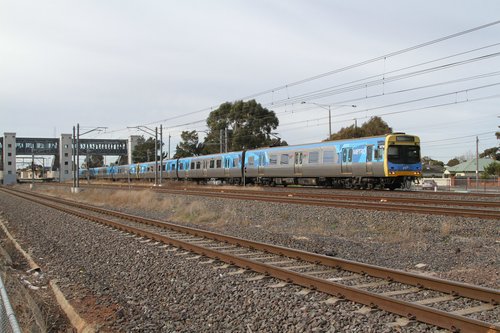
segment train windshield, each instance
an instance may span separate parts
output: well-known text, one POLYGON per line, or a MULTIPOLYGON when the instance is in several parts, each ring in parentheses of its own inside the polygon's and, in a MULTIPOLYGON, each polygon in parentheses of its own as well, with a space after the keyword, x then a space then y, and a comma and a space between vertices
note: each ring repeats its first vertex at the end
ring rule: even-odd
POLYGON ((388 161, 392 163, 401 164, 414 164, 420 162, 420 147, 416 146, 410 146, 404 145, 396 146, 398 145, 389 146, 387 151, 388 157, 388 161))

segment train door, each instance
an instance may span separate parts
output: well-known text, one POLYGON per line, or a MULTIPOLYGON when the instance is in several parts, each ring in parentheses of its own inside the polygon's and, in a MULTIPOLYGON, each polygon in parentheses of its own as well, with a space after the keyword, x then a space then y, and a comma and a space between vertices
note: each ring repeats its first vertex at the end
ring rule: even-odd
POLYGON ((223 157, 224 164, 223 162, 224 170, 224 177, 226 178, 230 178, 230 168, 232 164, 232 157, 226 156, 227 157, 223 157))
POLYGON ((373 160, 373 145, 367 145, 366 148, 366 173, 370 175, 373 173, 372 158, 373 160))
POLYGON ((203 175, 205 178, 208 176, 207 166, 208 168, 208 160, 205 159, 202 161, 203 175))
POLYGON ((264 176, 265 162, 265 154, 266 153, 262 152, 260 153, 259 154, 258 171, 258 175, 260 176, 264 176))
POLYGON ((299 176, 302 175, 302 171, 303 153, 301 152, 295 152, 294 165, 294 173, 299 176))
POLYGON ((342 173, 352 173, 352 163, 353 149, 351 148, 342 148, 341 170, 342 173))

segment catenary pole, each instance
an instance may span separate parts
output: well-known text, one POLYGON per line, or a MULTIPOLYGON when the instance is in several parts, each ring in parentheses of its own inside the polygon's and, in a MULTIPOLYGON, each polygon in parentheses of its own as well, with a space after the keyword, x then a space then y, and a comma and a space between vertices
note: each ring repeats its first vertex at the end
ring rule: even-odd
POLYGON ((160 171, 159 169, 160 175, 159 179, 160 187, 162 183, 163 171, 163 135, 162 126, 160 123, 160 171))

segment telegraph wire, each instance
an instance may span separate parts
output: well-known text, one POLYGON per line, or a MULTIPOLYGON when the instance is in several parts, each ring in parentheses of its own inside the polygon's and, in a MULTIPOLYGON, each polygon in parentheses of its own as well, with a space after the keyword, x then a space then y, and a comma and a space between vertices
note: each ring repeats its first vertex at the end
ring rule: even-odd
MULTIPOLYGON (((396 94, 435 87, 444 85, 464 82, 472 80, 486 78, 494 76, 500 75, 500 71, 496 71, 498 72, 493 72, 481 74, 469 77, 453 80, 440 82, 428 85, 399 90, 382 94, 372 95, 368 97, 357 98, 353 99, 345 100, 333 103, 332 102, 332 106, 340 104, 355 103, 353 102, 361 101, 374 98, 388 96, 396 94)), ((317 109, 317 107, 312 106, 307 108, 299 110, 295 110, 291 113, 297 113, 310 110, 317 109)), ((282 111, 280 112, 276 112, 277 115, 285 115, 290 111, 282 111)))
MULTIPOLYGON (((288 91, 288 88, 319 79, 328 76, 342 72, 369 64, 378 61, 402 54, 428 46, 464 35, 496 25, 500 23, 500 19, 486 24, 462 31, 423 43, 403 49, 381 56, 364 61, 320 74, 273 88, 269 89, 243 97, 237 100, 245 100, 285 89, 288 91)), ((209 107, 175 116, 143 124, 141 125, 150 125, 158 123, 164 123, 172 120, 191 115, 214 110, 219 106, 213 106, 209 107)))
POLYGON ((488 132, 484 132, 471 135, 455 137, 451 138, 442 139, 426 141, 422 141, 421 143, 433 143, 437 142, 448 141, 457 139, 461 139, 466 138, 478 136, 490 134, 495 134, 495 131, 490 131, 488 132))
MULTIPOLYGON (((485 100, 489 99, 500 98, 500 94, 496 94, 494 95, 486 96, 478 98, 465 100, 432 105, 430 106, 410 109, 390 112, 370 115, 370 116, 357 117, 356 119, 365 119, 369 117, 389 115, 395 114, 426 110, 435 108, 440 107, 460 104, 485 100)), ((280 124, 281 127, 285 127, 290 125, 303 124, 305 121, 297 121, 288 123, 280 124)), ((346 119, 344 120, 337 120, 331 122, 333 123, 343 123, 354 120, 352 119, 346 119)), ((318 121, 322 119, 329 118, 327 117, 318 118, 307 120, 312 122, 314 121, 318 121)), ((384 106, 376 108, 384 108, 384 106)), ((293 127, 296 129, 301 127, 293 127)))
MULTIPOLYGON (((443 94, 435 95, 397 103, 359 110, 337 115, 335 116, 341 116, 370 111, 402 105, 436 98, 462 93, 468 91, 472 91, 500 85, 500 82, 497 83, 474 87, 443 94)), ((402 90, 388 93, 384 96, 421 89, 454 83, 464 82, 470 80, 500 75, 500 71, 496 72, 486 73, 474 76, 448 81, 412 88, 402 90)), ((188 126, 203 123, 207 120, 203 119, 175 125, 164 127, 164 130, 173 129, 184 126, 188 126)), ((339 104, 350 102, 355 102, 359 100, 365 100, 365 97, 358 99, 353 99, 339 102, 339 104)), ((305 110, 296 110, 294 113, 316 109, 314 106, 305 110)), ((437 106, 460 104, 456 102, 451 103, 441 104, 437 106)), ((275 112, 275 115, 281 115, 288 111, 283 111, 281 112, 275 112)), ((312 121, 326 118, 324 117, 320 117, 322 118, 310 119, 312 121)), ((383 96, 381 95, 376 95, 369 97, 371 98, 383 96)), ((283 127, 286 123, 278 125, 283 127)), ((299 123, 304 121, 300 121, 299 123)))
MULTIPOLYGON (((371 81, 337 89, 313 94, 303 94, 288 100, 281 100, 277 102, 293 103, 299 102, 305 99, 312 99, 312 100, 345 93, 367 88, 400 80, 441 70, 443 70, 462 65, 495 57, 500 56, 500 52, 497 52, 482 56, 461 61, 424 69, 417 71, 384 78, 371 81)), ((279 104, 275 102, 264 104, 266 106, 279 104)), ((388 95, 384 92, 381 96, 388 95)), ((367 96, 365 99, 372 96, 367 96)))
POLYGON ((459 90, 452 92, 434 95, 410 100, 391 104, 386 105, 377 107, 363 109, 361 110, 353 111, 336 115, 341 116, 354 114, 376 110, 384 108, 387 108, 417 102, 424 101, 437 98, 473 91, 481 89, 488 88, 500 85, 500 81, 495 83, 459 90))
MULTIPOLYGON (((405 67, 397 69, 387 72, 380 73, 359 79, 342 84, 337 85, 312 91, 304 94, 294 96, 297 98, 304 98, 304 97, 314 93, 318 93, 330 90, 336 88, 343 87, 349 84, 358 83, 367 80, 381 77, 382 75, 385 80, 385 75, 391 74, 403 71, 409 69, 417 67, 448 59, 462 55, 493 47, 500 45, 500 43, 497 43, 458 53, 448 56, 424 62, 418 64, 405 67)), ((273 102, 266 104, 269 105, 274 105, 279 101, 273 102)), ((289 101, 290 99, 289 95, 285 101, 289 101)))
MULTIPOLYGON (((499 75, 500 71, 497 71, 459 79, 411 88, 375 95, 354 99, 345 100, 333 103, 334 104, 341 104, 348 103, 379 97, 386 96, 422 89, 443 85, 463 82, 476 79, 499 75)), ((500 56, 500 52, 465 60, 461 62, 461 64, 475 61, 483 60, 492 57, 500 56)), ((165 128, 173 128, 206 122, 206 118, 202 120, 199 120, 175 125, 165 128)), ((447 64, 431 69, 427 69, 424 71, 435 70, 440 67, 441 69, 450 68, 446 66, 457 66, 456 62, 451 64, 447 64)), ((391 82, 397 80, 389 77, 386 82, 391 82)), ((287 113, 287 110, 282 112, 276 112, 276 115, 287 113)), ((173 117, 169 119, 174 119, 184 117, 184 115, 173 117)), ((357 87, 357 89, 364 88, 365 84, 357 87)), ((366 109, 355 112, 364 112, 370 109, 366 109)), ((307 110, 296 110, 295 113, 307 110)), ((270 102, 266 104, 262 106, 270 106, 270 102)), ((451 94, 463 92, 462 90, 458 92, 450 93, 451 94)), ((380 84, 382 80, 375 80, 380 84)), ((274 105, 274 107, 278 108, 282 106, 274 105)), ((298 101, 299 99, 294 97, 293 99, 298 101)), ((314 107, 306 109, 309 110, 314 109, 314 107)), ((472 88, 468 90, 473 90, 477 88, 472 88)), ((432 99, 437 97, 428 97, 432 99)), ((402 102, 406 104, 410 102, 402 102)), ((390 106, 382 106, 386 108, 390 106)), ((415 72, 408 74, 414 74, 415 72)), ((196 113, 200 111, 195 111, 196 113)))
POLYGON ((364 61, 358 63, 320 74, 284 85, 270 89, 244 97, 243 100, 248 99, 285 89, 311 81, 335 74, 382 60, 402 54, 434 44, 470 33, 496 25, 500 23, 500 19, 499 20, 456 33, 413 46, 381 56, 364 61))

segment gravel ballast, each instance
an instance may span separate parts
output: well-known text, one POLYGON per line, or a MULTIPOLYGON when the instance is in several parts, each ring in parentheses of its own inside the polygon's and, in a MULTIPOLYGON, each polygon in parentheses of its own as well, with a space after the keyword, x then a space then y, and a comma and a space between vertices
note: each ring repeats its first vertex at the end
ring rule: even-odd
MULTIPOLYGON (((0 208, 9 228, 25 249, 29 249, 34 259, 51 278, 57 278, 61 289, 82 314, 100 323, 103 331, 171 331, 284 332, 316 331, 321 332, 387 332, 401 329, 388 325, 398 317, 381 311, 373 311, 366 315, 353 312, 363 306, 349 302, 340 302, 334 305, 323 303, 329 296, 314 292, 296 295, 302 288, 295 286, 273 288, 279 281, 272 279, 248 281, 255 273, 228 275, 237 268, 217 268, 218 263, 206 263, 206 258, 185 260, 195 255, 140 240, 99 225, 0 193, 0 208)), ((283 245, 399 269, 414 270, 417 263, 427 264, 421 271, 442 276, 455 276, 464 281, 494 287, 498 277, 497 221, 394 213, 275 204, 159 194, 142 192, 150 207, 130 204, 117 208, 131 213, 221 232, 235 236, 283 245), (166 199, 174 205, 158 204, 166 199), (424 237, 421 230, 428 230, 424 237), (476 275, 466 273, 475 270, 476 275)), ((411 332, 432 331, 437 330, 424 324, 412 323, 401 330, 411 332)), ((95 198, 105 205, 99 194, 86 191, 79 199, 95 198)))

